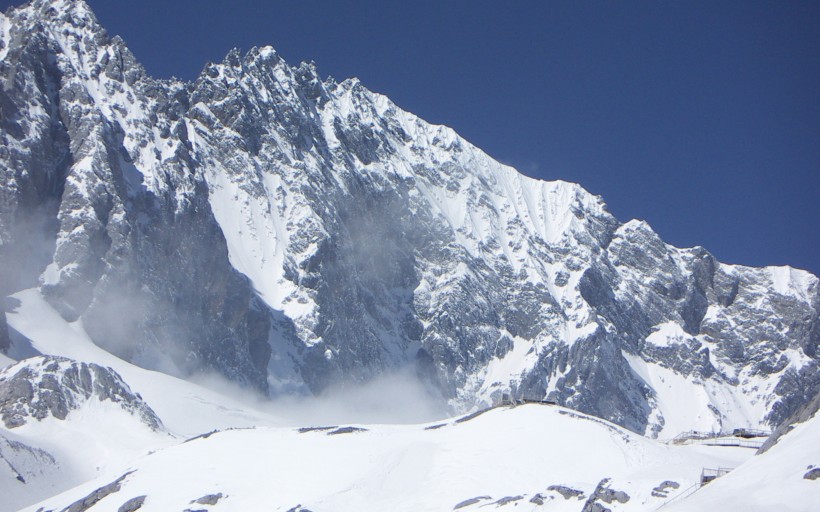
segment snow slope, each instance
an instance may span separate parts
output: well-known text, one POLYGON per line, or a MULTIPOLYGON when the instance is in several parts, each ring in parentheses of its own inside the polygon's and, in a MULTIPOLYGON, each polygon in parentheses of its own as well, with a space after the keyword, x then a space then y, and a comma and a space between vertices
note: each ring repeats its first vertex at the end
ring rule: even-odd
MULTIPOLYGON (((135 417, 111 402, 92 398, 68 414, 64 420, 48 417, 40 421, 30 417, 21 427, 9 428, 0 424, 0 512, 10 512, 94 478, 116 475, 135 460, 153 450, 176 444, 187 438, 219 429, 259 426, 287 425, 329 416, 379 417, 378 397, 368 401, 366 390, 357 397, 364 402, 358 410, 345 401, 345 397, 330 397, 325 401, 292 398, 275 403, 260 401, 255 404, 249 391, 230 387, 215 377, 204 384, 219 384, 236 395, 245 394, 241 402, 225 394, 179 378, 141 368, 124 361, 95 345, 85 333, 80 322, 68 323, 43 299, 38 290, 32 288, 13 295, 10 301, 16 304, 8 316, 9 325, 17 332, 17 343, 30 343, 25 352, 60 356, 113 368, 155 411, 163 424, 162 431, 153 431, 135 417)), ((385 379, 379 384, 407 394, 409 389, 385 379)), ((416 401, 407 403, 410 407, 417 408, 427 405, 416 396, 416 401)), ((26 361, 42 360, 38 358, 18 362, 17 367, 26 367, 26 361)), ((6 356, 1 363, 17 363, 6 356)), ((404 420, 414 418, 413 413, 403 415, 404 420)))
MULTIPOLYGON (((202 496, 221 494, 222 498, 206 510, 233 511, 270 510, 354 511, 381 510, 410 511, 449 511, 461 503, 459 510, 477 510, 490 502, 505 510, 537 510, 541 499, 544 510, 580 510, 591 498, 603 479, 610 479, 599 487, 627 493, 628 501, 605 504, 613 510, 650 510, 665 500, 651 495, 653 490, 665 481, 675 481, 683 490, 699 477, 702 466, 739 464, 751 454, 745 449, 665 445, 634 434, 606 422, 556 406, 525 405, 512 408, 497 408, 466 420, 424 425, 356 425, 364 430, 256 428, 224 431, 167 448, 134 462, 119 489, 90 509, 94 512, 115 511, 129 499, 146 496, 141 512, 183 510, 202 496), (561 492, 579 491, 576 497, 563 498, 561 492)), ((93 481, 30 508, 60 509, 74 503, 118 476, 93 481)))
POLYGON ((283 424, 282 420, 255 408, 247 402, 240 403, 225 395, 184 380, 161 373, 140 368, 122 360, 95 345, 87 336, 79 323, 67 323, 33 288, 11 296, 17 305, 8 315, 9 325, 32 344, 27 350, 112 367, 155 411, 166 427, 163 431, 155 432, 113 403, 93 398, 82 404, 79 410, 70 411, 65 420, 48 417, 41 421, 31 420, 19 427, 10 429, 0 424, 0 454, 13 461, 8 469, 0 462, 0 512, 10 512, 96 477, 115 473, 149 451, 173 444, 188 437, 221 428, 283 424), (17 475, 22 475, 25 482, 18 481, 17 475))
POLYGON ((179 436, 188 437, 219 428, 282 424, 282 421, 245 403, 240 403, 227 396, 179 378, 159 372, 146 370, 119 359, 96 345, 89 339, 79 323, 67 323, 42 297, 36 289, 21 291, 11 296, 20 303, 8 316, 9 325, 32 342, 33 348, 43 354, 62 356, 80 361, 91 362, 110 367, 119 373, 135 392, 140 393, 155 411, 169 431, 179 436))
POLYGON ((0 491, 3 497, 0 501, 0 512, 10 512, 95 478, 108 476, 149 451, 178 442, 166 432, 155 432, 110 401, 91 399, 79 409, 71 412, 65 420, 50 418, 40 421, 33 421, 12 430, 0 427, 0 453, 12 461, 6 469, 0 461, 0 491), (24 481, 17 479, 17 473, 21 474, 24 481), (12 469, 13 474, 7 474, 7 469, 12 469))
POLYGON ((812 479, 804 478, 810 470, 820 466, 820 415, 797 426, 768 451, 754 457, 730 473, 708 484, 691 496, 665 509, 671 512, 699 511, 708 509, 729 512, 744 512, 752 510, 776 510, 780 512, 803 512, 816 511, 820 505, 820 478, 812 479))

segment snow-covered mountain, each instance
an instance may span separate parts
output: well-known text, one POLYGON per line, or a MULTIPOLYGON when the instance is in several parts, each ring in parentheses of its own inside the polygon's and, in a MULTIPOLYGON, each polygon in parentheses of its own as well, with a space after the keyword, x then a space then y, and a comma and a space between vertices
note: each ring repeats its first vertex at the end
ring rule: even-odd
POLYGON ((820 385, 820 290, 816 276, 788 267, 753 268, 721 264, 702 248, 680 249, 667 245, 644 221, 621 222, 608 213, 603 202, 576 184, 533 180, 497 162, 446 127, 430 125, 354 80, 321 79, 313 63, 290 66, 270 47, 230 53, 223 62, 208 64, 193 83, 149 77, 119 37, 109 37, 82 0, 35 0, 0 17, 0 290, 3 296, 34 288, 8 299, 0 323, 0 345, 11 352, 22 335, 13 322, 30 327, 34 319, 16 314, 38 292, 67 321, 109 352, 141 366, 184 377, 207 370, 271 394, 325 390, 409 367, 458 410, 490 403, 509 390, 519 397, 544 398, 652 436, 670 437, 687 429, 713 430, 776 425, 812 397, 820 385))

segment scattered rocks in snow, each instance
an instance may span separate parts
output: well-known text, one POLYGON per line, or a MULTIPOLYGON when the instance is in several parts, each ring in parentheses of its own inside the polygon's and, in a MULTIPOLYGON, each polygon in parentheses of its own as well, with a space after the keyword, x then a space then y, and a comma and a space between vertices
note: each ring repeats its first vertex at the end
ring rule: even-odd
POLYGON ((292 508, 287 510, 286 512, 311 512, 309 509, 305 508, 299 504, 292 508))
POLYGON ((519 501, 523 499, 524 497, 523 495, 520 495, 516 496, 510 496, 504 497, 493 503, 498 506, 503 506, 513 502, 519 501))
POLYGON ((492 409, 493 408, 486 408, 474 412, 464 416, 460 418, 455 421, 457 423, 462 423, 473 419, 485 413, 492 409))
POLYGON ((610 478, 604 478, 597 484, 595 491, 590 495, 581 512, 607 512, 611 510, 603 506, 600 502, 610 504, 616 501, 620 503, 625 503, 630 500, 630 496, 626 493, 622 491, 617 491, 609 488, 610 478))
POLYGON ((146 499, 145 495, 132 498, 119 507, 118 512, 134 512, 142 507, 146 499))
POLYGON ((677 482, 666 480, 654 488, 651 493, 652 497, 667 498, 670 490, 678 489, 680 486, 677 482))
POLYGON ((550 485, 547 490, 556 492, 562 496, 566 500, 573 498, 584 499, 584 494, 582 491, 565 486, 561 485, 550 485))
POLYGON ((62 512, 83 512, 91 508, 104 498, 119 491, 122 483, 133 471, 129 471, 121 476, 116 480, 104 486, 97 489, 85 497, 73 503, 63 510, 62 512))
POLYGON ((352 433, 361 432, 367 431, 367 429, 358 427, 346 426, 348 427, 342 427, 327 433, 327 435, 335 435, 352 433))
POLYGON ((220 431, 216 429, 209 432, 198 435, 185 440, 182 444, 194 441, 200 439, 206 439, 212 435, 220 431))
POLYGON ((305 433, 319 431, 326 431, 338 428, 338 426, 332 426, 309 427, 303 427, 298 429, 299 434, 300 433, 305 433))
POLYGON ((811 469, 804 474, 803 478, 809 480, 815 480, 820 479, 820 468, 815 467, 811 469))
POLYGON ((622 491, 618 491, 607 488, 601 490, 599 494, 599 499, 607 503, 612 503, 616 501, 620 503, 625 503, 630 500, 630 496, 626 492, 622 491))
POLYGON ((540 493, 538 493, 536 494, 530 498, 529 502, 540 506, 544 504, 545 502, 550 500, 554 498, 551 496, 546 496, 540 493))
POLYGON ((223 493, 217 493, 215 494, 208 494, 190 502, 191 504, 214 505, 221 499, 223 498, 223 493))
POLYGON ((493 499, 489 496, 480 496, 465 500, 459 503, 455 506, 453 510, 456 510, 473 505, 482 501, 493 499))

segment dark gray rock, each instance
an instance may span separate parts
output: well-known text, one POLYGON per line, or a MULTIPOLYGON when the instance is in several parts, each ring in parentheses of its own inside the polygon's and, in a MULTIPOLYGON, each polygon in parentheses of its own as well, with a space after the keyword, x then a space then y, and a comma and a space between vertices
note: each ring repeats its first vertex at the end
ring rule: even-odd
POLYGON ((777 426, 770 436, 766 439, 757 453, 760 454, 766 452, 772 447, 785 435, 793 429, 799 424, 804 422, 814 417, 820 408, 820 389, 815 394, 815 396, 777 426))
POLYGON ((118 508, 118 512, 134 512, 140 509, 145 502, 147 496, 144 495, 135 497, 127 501, 122 505, 118 508))
POLYGON ((813 468, 809 470, 804 474, 803 478, 809 480, 815 480, 820 479, 820 468, 813 468))
POLYGON ((11 341, 10 338, 7 324, 5 311, 0 310, 0 353, 6 353, 11 345, 11 341))
POLYGON ((596 487, 596 488, 586 501, 581 512, 607 512, 611 510, 600 503, 602 502, 608 504, 615 502, 622 503, 626 503, 630 500, 630 496, 626 492, 614 490, 609 487, 610 478, 603 478, 596 487))
POLYGON ((670 490, 674 490, 679 488, 680 484, 676 482, 667 480, 661 483, 652 490, 651 494, 653 497, 666 498, 670 490))
POLYGON ((124 474, 114 481, 106 485, 95 490, 85 497, 73 503, 61 511, 63 512, 84 512, 91 508, 104 498, 119 491, 122 483, 132 472, 129 472, 124 474))
POLYGON ((520 495, 516 496, 509 496, 501 498, 492 504, 498 506, 503 506, 524 499, 524 495, 520 495))
POLYGON ((336 429, 339 427, 337 426, 322 426, 320 427, 302 427, 298 429, 298 433, 319 432, 323 432, 336 429))
POLYGON ((549 496, 545 496, 540 493, 538 493, 536 494, 530 498, 529 502, 540 506, 544 505, 545 502, 553 498, 549 496))
POLYGON ((565 486, 561 485, 552 485, 547 488, 547 490, 556 492, 562 496, 566 500, 574 498, 583 499, 584 495, 583 491, 582 491, 565 486))
POLYGON ((218 502, 223 498, 223 493, 217 493, 215 494, 209 494, 196 499, 196 500, 191 501, 192 505, 194 503, 205 505, 214 505, 218 502))
POLYGON ((111 401, 137 418, 153 430, 163 429, 160 419, 139 395, 135 394, 115 371, 95 364, 79 363, 66 358, 51 356, 39 356, 24 360, 0 371, 0 416, 7 428, 19 427, 31 419, 42 420, 48 417, 64 420, 71 411, 76 409, 92 397, 102 401, 111 401))
POLYGON ((327 432, 327 435, 337 435, 355 433, 362 432, 366 432, 368 429, 357 427, 348 426, 346 427, 341 427, 331 431, 327 432))
POLYGON ((454 506, 453 510, 457 510, 463 508, 476 504, 480 502, 492 499, 490 496, 480 496, 465 500, 459 503, 454 506))
POLYGON ((296 506, 289 509, 285 512, 310 512, 312 511, 300 505, 296 505, 296 506))

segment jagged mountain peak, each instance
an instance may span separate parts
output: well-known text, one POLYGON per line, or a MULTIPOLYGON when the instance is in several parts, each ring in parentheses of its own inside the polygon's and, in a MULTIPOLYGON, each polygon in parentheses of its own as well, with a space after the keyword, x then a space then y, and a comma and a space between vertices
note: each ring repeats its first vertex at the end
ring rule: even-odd
MULTIPOLYGON (((20 25, 31 32, 38 32, 37 26, 43 27, 48 36, 62 43, 69 42, 74 43, 73 49, 77 48, 76 44, 82 41, 84 45, 92 43, 100 45, 112 42, 106 31, 99 23, 94 13, 84 0, 33 0, 19 7, 12 7, 6 11, 5 16, 11 19, 15 25, 20 25)), ((124 47, 121 38, 115 37, 115 43, 119 46, 124 47)))
POLYGON ((10 7, 6 13, 22 13, 35 14, 45 18, 67 20, 75 20, 81 22, 90 24, 101 29, 97 21, 95 14, 84 0, 30 0, 29 2, 17 7, 10 7))

